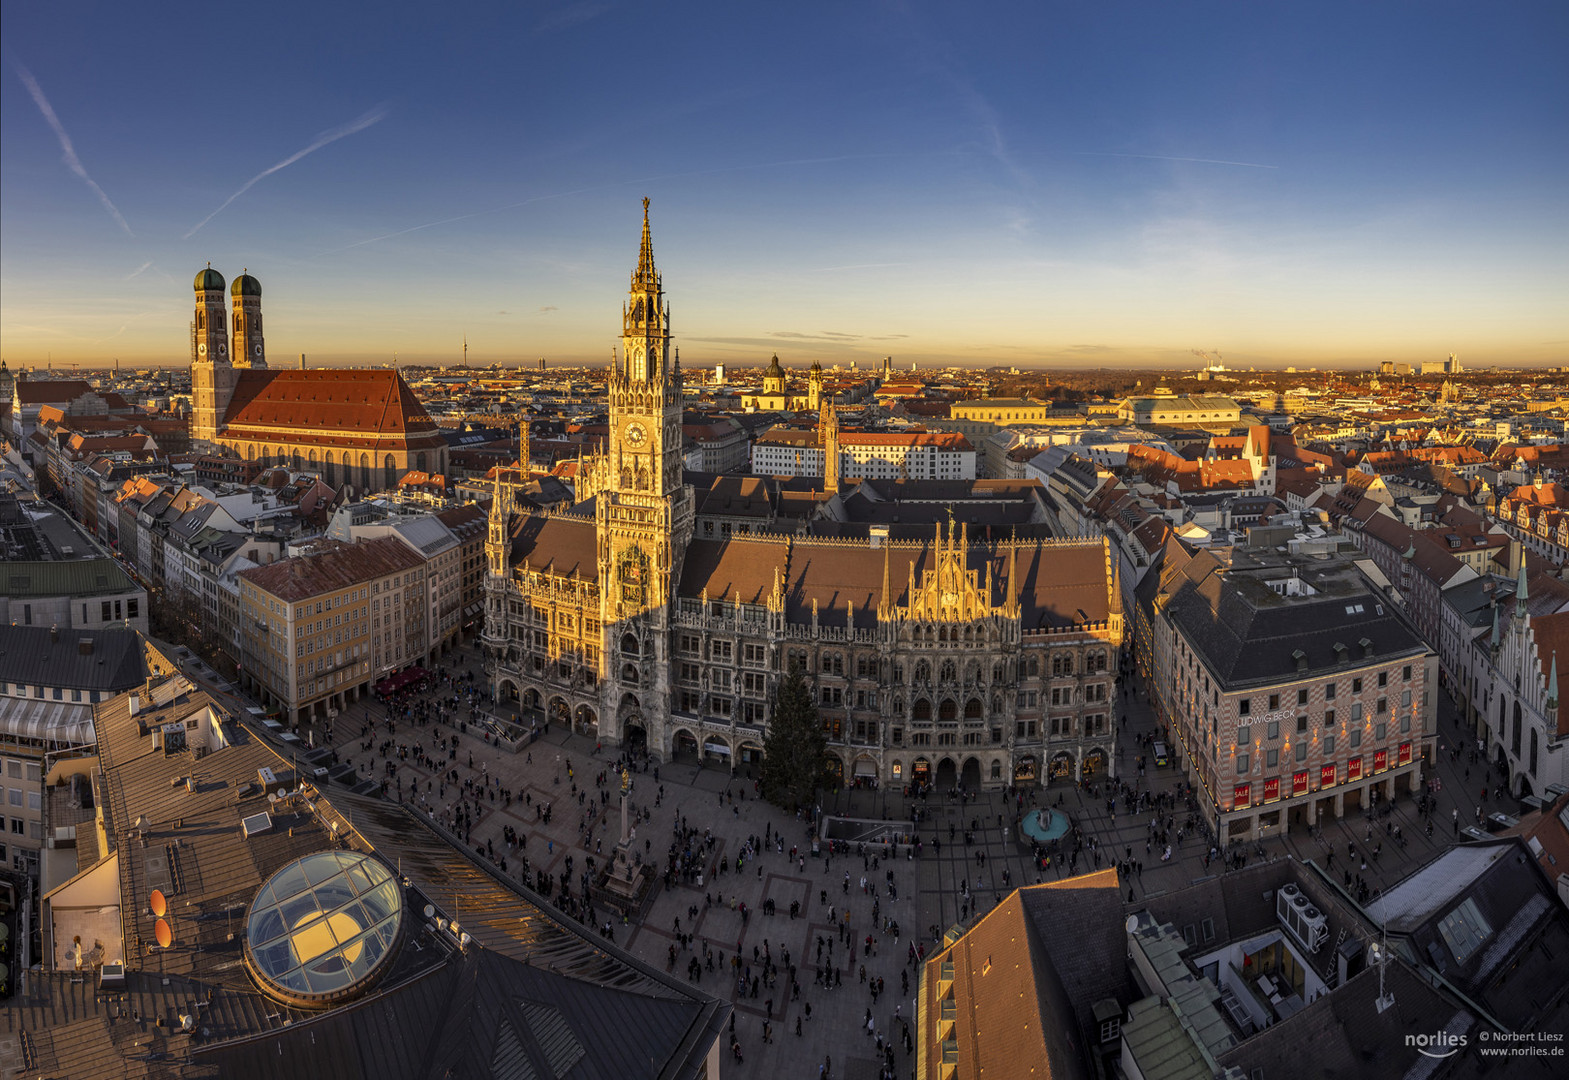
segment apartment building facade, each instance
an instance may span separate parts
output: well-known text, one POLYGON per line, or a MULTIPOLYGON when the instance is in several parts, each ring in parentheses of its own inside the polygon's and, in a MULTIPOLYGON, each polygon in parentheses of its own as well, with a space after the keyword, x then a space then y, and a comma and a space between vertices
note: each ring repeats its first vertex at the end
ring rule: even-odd
POLYGON ((389 536, 356 544, 322 541, 311 552, 239 572, 243 662, 240 681, 294 724, 326 718, 369 693, 380 678, 424 660, 429 650, 429 601, 426 560, 398 538, 389 536))

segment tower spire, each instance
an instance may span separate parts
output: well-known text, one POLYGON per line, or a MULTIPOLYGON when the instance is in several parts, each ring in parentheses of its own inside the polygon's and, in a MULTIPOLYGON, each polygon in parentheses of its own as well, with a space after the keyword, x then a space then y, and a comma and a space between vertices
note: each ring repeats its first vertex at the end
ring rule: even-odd
POLYGON ((633 280, 633 289, 654 288, 657 280, 652 251, 651 234, 649 220, 649 198, 645 196, 643 202, 644 214, 639 261, 633 280))

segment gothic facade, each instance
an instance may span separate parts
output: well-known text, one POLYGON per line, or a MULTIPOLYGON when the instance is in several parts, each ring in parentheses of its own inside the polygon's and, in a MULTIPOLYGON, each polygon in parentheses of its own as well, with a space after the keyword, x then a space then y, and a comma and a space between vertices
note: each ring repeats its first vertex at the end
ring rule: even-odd
POLYGON ((192 442, 208 453, 225 453, 264 465, 282 465, 319 473, 332 488, 351 487, 357 494, 393 488, 406 471, 446 473, 448 444, 396 369, 306 369, 294 370, 270 370, 266 357, 261 308, 262 288, 255 277, 243 272, 229 287, 232 311, 224 312, 225 279, 209 265, 195 277, 196 306, 191 326, 192 442))
MULTIPOLYGON (((920 529, 873 529, 852 537, 826 516, 815 527, 698 537, 696 499, 681 470, 681 374, 670 344, 669 310, 653 260, 646 199, 641 249, 623 316, 622 345, 609 381, 610 439, 605 454, 585 464, 575 506, 557 513, 519 513, 506 475, 498 472, 489 521, 486 642, 497 699, 617 745, 642 746, 659 758, 700 757, 744 768, 760 760, 777 682, 795 666, 807 673, 829 741, 828 768, 847 780, 976 788, 1112 773, 1115 768, 1115 703, 1123 618, 1106 541, 1044 539, 997 528, 937 523, 920 529)), ((835 498, 838 477, 830 477, 822 502, 835 498)))

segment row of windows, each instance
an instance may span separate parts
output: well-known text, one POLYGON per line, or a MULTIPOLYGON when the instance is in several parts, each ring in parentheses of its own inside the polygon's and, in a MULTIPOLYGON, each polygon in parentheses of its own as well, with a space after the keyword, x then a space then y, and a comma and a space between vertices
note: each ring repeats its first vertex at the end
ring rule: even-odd
MULTIPOLYGON (((1337 742, 1336 733, 1325 733, 1321 740, 1321 753, 1325 758, 1335 755, 1337 742)), ((1357 750, 1363 745, 1362 728, 1352 727, 1346 732, 1348 749, 1357 750)), ((1252 759, 1248 752, 1239 751, 1236 756, 1236 770, 1238 775, 1247 775, 1252 759)), ((1309 742, 1304 739, 1296 742, 1293 752, 1295 761, 1302 762, 1307 760, 1309 753, 1309 742)), ((1380 722, 1374 726, 1373 739, 1375 743, 1383 742, 1388 736, 1387 723, 1380 722)), ((1273 768, 1279 763, 1280 753, 1278 749, 1272 748, 1265 751, 1265 767, 1273 768)), ((1411 731, 1410 716, 1402 716, 1399 725, 1399 730, 1403 735, 1411 731)))
MULTIPOLYGON (((1238 702, 1238 713, 1242 716, 1251 715, 1253 698, 1241 698, 1238 702)), ((1338 683, 1330 682, 1323 685, 1325 701, 1336 700, 1338 683)), ((1309 687, 1297 687, 1296 696, 1296 705, 1301 706, 1309 703, 1309 687)), ((1275 693, 1267 696, 1268 711, 1277 711, 1281 706, 1281 694, 1275 693)), ((1356 677, 1351 680, 1351 694, 1361 694, 1364 690, 1364 678, 1356 677)), ((1382 671, 1377 674, 1376 684, 1380 689, 1388 686, 1389 672, 1382 671)), ((1410 682, 1413 676, 1413 666, 1408 664, 1402 668, 1402 681, 1410 682)), ((1410 705, 1410 690, 1404 691, 1404 704, 1410 705)), ((1210 690, 1207 675, 1205 681, 1205 689, 1210 690)), ((1380 712, 1384 711, 1381 699, 1380 712)))
MULTIPOLYGON (((98 703, 100 699, 100 691, 86 691, 76 688, 46 687, 36 684, 32 689, 31 697, 41 700, 65 701, 69 693, 69 700, 74 703, 98 703)), ((9 696, 25 698, 29 696, 28 684, 15 683, 10 685, 9 696)), ((0 694, 7 693, 7 684, 0 682, 0 694)))

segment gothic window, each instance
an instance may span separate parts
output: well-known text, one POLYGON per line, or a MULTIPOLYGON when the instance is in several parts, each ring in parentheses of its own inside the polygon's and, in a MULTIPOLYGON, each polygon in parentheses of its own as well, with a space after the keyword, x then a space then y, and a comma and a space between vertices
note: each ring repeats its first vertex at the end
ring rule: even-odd
POLYGON ((1522 733, 1522 715, 1520 705, 1518 701, 1513 703, 1512 715, 1512 728, 1511 749, 1514 756, 1519 759, 1521 753, 1522 733))
POLYGON ((1527 764, 1527 771, 1534 776, 1536 772, 1537 767, 1539 743, 1539 734, 1537 729, 1533 727, 1530 734, 1530 752, 1527 764))
POLYGON ((927 661, 921 660, 916 665, 914 670, 915 676, 916 683, 928 683, 930 680, 930 667, 927 661))
POLYGON ((416 458, 416 469, 421 472, 427 471, 427 456, 425 452, 419 452, 416 458))
POLYGON ((360 458, 361 485, 364 490, 368 491, 371 486, 371 472, 370 459, 368 453, 361 453, 360 458))
POLYGON ((932 717, 932 710, 930 701, 925 699, 920 699, 915 702, 913 712, 913 719, 916 721, 930 721, 932 717))
POLYGON ((956 681, 957 675, 957 668, 955 662, 951 661, 944 661, 941 668, 941 679, 945 682, 951 682, 956 681))
POLYGON ((632 685, 637 685, 639 680, 636 666, 629 663, 623 666, 622 673, 622 681, 627 684, 632 685))
POLYGON ((384 490, 391 490, 395 488, 397 483, 396 466, 394 456, 389 453, 384 457, 384 490))
POLYGON ((983 713, 983 705, 980 699, 973 698, 966 702, 964 714, 967 720, 980 719, 983 713))
POLYGON ((938 717, 940 722, 954 722, 957 718, 957 704, 951 699, 945 699, 940 703, 938 717))
POLYGON ((624 635, 621 641, 621 651, 628 656, 638 656, 640 652, 638 640, 635 635, 629 633, 624 635))

